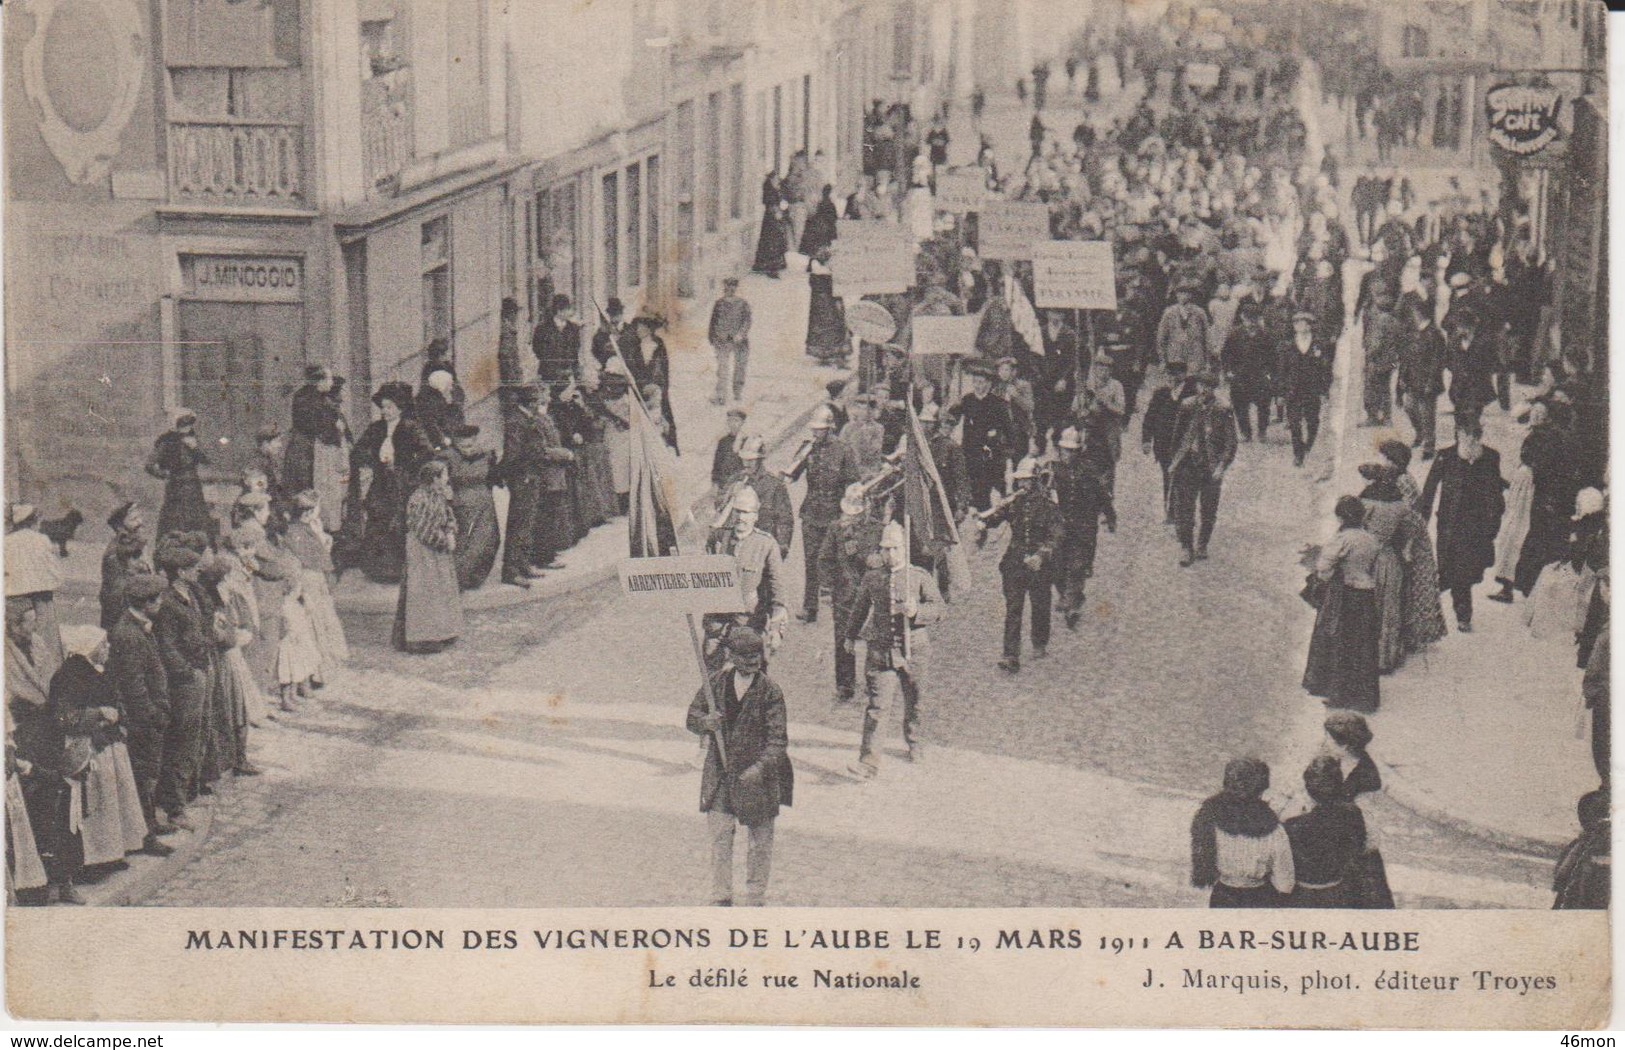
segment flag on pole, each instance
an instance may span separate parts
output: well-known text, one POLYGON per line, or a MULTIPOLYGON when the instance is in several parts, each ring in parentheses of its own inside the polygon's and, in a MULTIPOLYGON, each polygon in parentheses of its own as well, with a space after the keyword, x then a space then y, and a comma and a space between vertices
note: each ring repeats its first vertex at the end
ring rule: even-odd
POLYGON ((1011 275, 1005 274, 1006 297, 1010 310, 1012 327, 1022 337, 1031 353, 1042 357, 1045 352, 1045 344, 1040 323, 1034 307, 1026 295, 1022 285, 1011 275))
POLYGON ((633 395, 629 400, 631 414, 628 530, 631 557, 658 557, 678 554, 677 527, 686 522, 691 513, 678 492, 676 465, 672 452, 634 388, 633 395))
POLYGON ((929 442, 912 404, 907 408, 909 429, 903 440, 903 477, 905 516, 910 528, 910 544, 934 558, 946 558, 949 571, 949 590, 956 593, 968 583, 970 576, 951 506, 930 450, 929 442))

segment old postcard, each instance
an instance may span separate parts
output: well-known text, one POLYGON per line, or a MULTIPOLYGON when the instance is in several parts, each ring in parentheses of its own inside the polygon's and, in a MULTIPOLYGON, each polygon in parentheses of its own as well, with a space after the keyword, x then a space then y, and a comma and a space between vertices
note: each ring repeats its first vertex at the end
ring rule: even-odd
POLYGON ((17 0, 4 6, 6 1006, 15 1018, 71 1020, 1597 1028, 1611 1012, 1606 22, 1595 0, 17 0))

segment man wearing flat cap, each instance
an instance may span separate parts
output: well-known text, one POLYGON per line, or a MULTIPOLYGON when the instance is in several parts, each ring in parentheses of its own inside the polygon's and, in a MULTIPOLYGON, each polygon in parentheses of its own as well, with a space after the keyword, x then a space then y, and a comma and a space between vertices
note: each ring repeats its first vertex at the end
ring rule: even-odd
POLYGON ((1315 316, 1307 311, 1300 311, 1293 318, 1293 336, 1282 350, 1277 375, 1285 405, 1287 424, 1291 434, 1295 465, 1300 467, 1317 439, 1323 399, 1331 388, 1331 356, 1314 335, 1315 316))
POLYGON ((1002 497, 1006 492, 1005 465, 1016 450, 1015 429, 1008 403, 993 394, 993 379, 990 371, 979 362, 973 362, 965 368, 970 378, 971 391, 962 398, 958 406, 963 419, 963 451, 969 485, 968 502, 976 511, 987 511, 991 505, 990 492, 995 491, 1002 497))
POLYGON ((1196 371, 1205 367, 1209 340, 1207 314, 1195 301, 1196 286, 1186 278, 1174 287, 1176 301, 1165 309, 1157 329, 1156 342, 1157 361, 1164 366, 1174 361, 1183 362, 1189 370, 1196 371))
POLYGON ((840 518, 824 530, 818 554, 817 579, 830 589, 834 626, 835 704, 851 703, 855 699, 856 679, 856 657, 844 644, 848 624, 870 559, 878 551, 883 525, 870 515, 864 485, 854 482, 848 486, 839 504, 840 518))
POLYGON ((763 905, 771 871, 775 821, 780 807, 793 803, 793 772, 788 755, 787 708, 782 691, 764 670, 765 647, 761 635, 751 627, 735 626, 726 639, 727 662, 693 698, 686 719, 689 731, 709 738, 701 784, 700 811, 706 814, 712 872, 710 902, 714 906, 734 905, 734 849, 737 827, 745 826, 748 840, 746 887, 741 906, 763 905))
POLYGON ((164 765, 164 741, 171 715, 168 677, 155 635, 154 621, 159 613, 167 587, 165 579, 147 572, 130 576, 120 589, 126 605, 108 633, 109 652, 106 673, 123 713, 122 722, 126 735, 131 765, 147 827, 143 851, 160 857, 173 851, 156 837, 175 828, 157 814, 158 785, 164 765))
POLYGON ((827 536, 844 512, 844 502, 852 485, 861 479, 857 460, 849 447, 834 438, 833 415, 825 406, 818 406, 809 422, 812 438, 806 454, 785 477, 792 482, 804 472, 807 478, 806 494, 800 508, 805 563, 803 609, 798 617, 804 622, 814 622, 817 617, 820 590, 831 582, 823 556, 827 536))
POLYGON ((126 610, 127 603, 123 588, 131 577, 152 573, 153 568, 146 554, 146 539, 144 516, 140 508, 132 501, 126 501, 114 509, 106 522, 115 533, 104 552, 101 564, 100 623, 104 630, 111 631, 126 610))
POLYGON ((1182 551, 1181 566, 1186 567, 1208 557, 1208 545, 1214 528, 1224 477, 1235 457, 1237 447, 1236 424, 1233 412, 1216 399, 1217 377, 1205 370, 1196 376, 1197 393, 1180 406, 1175 424, 1174 453, 1170 468, 1170 507, 1182 551), (1200 508, 1200 532, 1196 525, 1199 504, 1200 508))
POLYGON ((176 827, 191 828, 184 815, 187 803, 196 795, 202 755, 202 731, 211 631, 205 629, 204 611, 195 592, 201 558, 198 553, 177 543, 170 543, 160 548, 155 559, 168 581, 152 620, 153 633, 168 683, 171 713, 163 739, 163 762, 155 798, 176 827))

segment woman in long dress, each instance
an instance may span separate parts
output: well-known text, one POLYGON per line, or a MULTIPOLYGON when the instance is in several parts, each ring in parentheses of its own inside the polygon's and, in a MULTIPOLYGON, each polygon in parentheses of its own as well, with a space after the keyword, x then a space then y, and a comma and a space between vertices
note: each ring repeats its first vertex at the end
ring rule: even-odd
POLYGON ((29 602, 37 615, 36 630, 51 652, 54 663, 60 663, 65 656, 58 614, 54 597, 63 580, 63 560, 52 540, 38 530, 39 517, 37 508, 30 504, 17 503, 8 508, 7 530, 4 541, 4 571, 5 597, 29 602))
POLYGON ((631 395, 631 382, 620 362, 613 360, 600 371, 596 405, 604 421, 605 444, 609 460, 610 478, 618 515, 626 515, 629 506, 631 441, 630 434, 632 414, 631 395))
MULTIPOLYGON (((1380 773, 1368 750, 1374 736, 1365 718, 1353 711, 1333 711, 1324 722, 1325 737, 1321 753, 1334 758, 1343 777, 1343 796, 1345 801, 1358 805, 1362 795, 1373 795, 1383 788, 1380 773)), ((1380 848, 1381 843, 1378 831, 1367 818, 1365 848, 1352 862, 1345 875, 1348 907, 1367 909, 1391 909, 1395 906, 1380 848)))
POLYGON ((417 470, 433 452, 422 430, 411 415, 414 401, 411 385, 399 382, 386 383, 372 398, 382 416, 365 431, 353 450, 352 499, 359 499, 366 515, 360 557, 362 569, 369 579, 382 583, 398 583, 404 558, 405 506, 417 470))
POLYGON ((224 537, 219 557, 226 568, 225 577, 218 586, 223 609, 233 631, 233 643, 224 656, 225 669, 241 696, 241 721, 238 732, 245 748, 237 770, 240 774, 247 765, 246 746, 248 727, 261 725, 265 720, 267 705, 261 676, 255 669, 261 661, 262 616, 256 594, 254 575, 258 567, 256 560, 257 546, 250 533, 240 528, 235 528, 224 537))
POLYGON ((17 904, 19 892, 44 889, 49 881, 30 819, 22 783, 22 777, 33 772, 28 764, 18 759, 14 742, 15 730, 9 707, 4 709, 6 742, 5 747, 5 793, 7 906, 17 904))
POLYGON ((1404 591, 1401 614, 1401 641, 1406 654, 1414 654, 1448 634, 1440 597, 1438 564, 1431 536, 1419 513, 1414 512, 1421 490, 1407 470, 1413 453, 1404 442, 1388 439, 1378 446, 1379 453, 1394 470, 1393 479, 1402 501, 1413 513, 1409 530, 1409 545, 1402 555, 1405 564, 1404 591))
POLYGON ((70 776, 70 826, 77 829, 84 864, 94 866, 123 862, 125 854, 142 850, 148 828, 120 723, 122 714, 114 688, 105 673, 108 651, 106 633, 99 626, 79 624, 64 629, 68 656, 51 681, 50 704, 69 741, 69 754, 88 743, 88 764, 79 776, 70 776))
POLYGON ((397 650, 418 653, 441 651, 455 642, 464 628, 455 561, 458 527, 451 501, 453 495, 449 473, 443 461, 433 460, 420 467, 417 487, 408 500, 405 566, 392 639, 397 650))
MULTIPOLYGON (((660 411, 670 428, 669 442, 675 451, 677 447, 677 430, 670 399, 671 369, 668 349, 664 341, 655 333, 665 325, 662 319, 646 315, 638 318, 634 325, 639 338, 641 356, 645 363, 645 375, 641 382, 644 388, 652 384, 659 388, 658 402, 660 411)), ((645 403, 653 408, 656 399, 651 399, 645 392, 645 403)))
POLYGON ((1297 882, 1284 906, 1300 908, 1343 908, 1351 906, 1347 871, 1366 850, 1367 834, 1363 813, 1346 796, 1345 780, 1337 758, 1330 755, 1318 755, 1303 773, 1304 786, 1313 804, 1309 812, 1287 819, 1284 824, 1291 845, 1297 882))
POLYGON ((490 575, 498 553, 500 538, 491 480, 496 458, 495 452, 476 447, 475 440, 480 432, 479 426, 465 424, 453 432, 451 449, 446 458, 453 494, 453 508, 458 526, 457 548, 455 553, 459 588, 464 591, 478 589, 490 575))
POLYGON ((787 207, 779 182, 777 173, 769 171, 762 182, 761 197, 763 213, 753 268, 754 272, 778 279, 785 266, 785 255, 788 249, 784 212, 787 207))
POLYGON ((349 472, 350 434, 336 396, 336 378, 325 366, 313 365, 305 370, 306 383, 294 395, 292 402, 292 426, 280 479, 281 486, 288 494, 314 488, 321 501, 324 521, 336 526, 340 523, 349 472))
POLYGON ((1367 510, 1365 527, 1378 543, 1378 554, 1373 573, 1378 617, 1378 665, 1380 673, 1390 673, 1402 665, 1405 655, 1402 637, 1405 571, 1403 555, 1410 547, 1412 518, 1415 512, 1404 503, 1396 483, 1394 469, 1386 463, 1361 465, 1359 473, 1370 482, 1360 494, 1367 510))
POLYGON ((224 584, 229 573, 229 564, 226 558, 212 557, 200 566, 197 588, 204 600, 206 641, 210 646, 211 665, 207 677, 203 739, 203 779, 210 784, 246 766, 247 696, 230 658, 240 638, 224 584))
POLYGON ((833 200, 833 186, 827 184, 822 187, 820 200, 804 227, 799 247, 800 253, 811 257, 834 243, 837 235, 839 214, 833 200))
POLYGON ((1326 586, 1319 607, 1302 684, 1311 695, 1322 698, 1328 706, 1366 712, 1376 712, 1379 703, 1378 622, 1375 588, 1375 567, 1379 552, 1377 540, 1364 527, 1365 505, 1358 497, 1346 496, 1339 500, 1335 511, 1341 526, 1321 549, 1314 572, 1326 586))
POLYGON ((62 769, 66 743, 62 728, 49 703, 50 684, 60 664, 37 632, 37 614, 28 600, 6 600, 6 629, 4 675, 8 716, 14 726, 7 743, 15 747, 15 757, 27 770, 21 784, 30 827, 46 874, 46 904, 54 898, 69 903, 83 903, 73 883, 83 863, 78 836, 69 830, 69 792, 62 769))
POLYGON ((830 253, 826 247, 811 259, 808 265, 810 296, 806 343, 806 353, 824 364, 832 364, 844 367, 850 355, 851 348, 841 301, 835 297, 833 289, 833 275, 829 267, 830 253))
POLYGON ((149 474, 165 482, 164 497, 158 520, 158 537, 160 542, 171 533, 196 531, 212 535, 214 523, 208 507, 199 473, 200 467, 208 462, 196 431, 197 415, 189 409, 180 409, 175 413, 173 429, 158 437, 145 466, 149 474))

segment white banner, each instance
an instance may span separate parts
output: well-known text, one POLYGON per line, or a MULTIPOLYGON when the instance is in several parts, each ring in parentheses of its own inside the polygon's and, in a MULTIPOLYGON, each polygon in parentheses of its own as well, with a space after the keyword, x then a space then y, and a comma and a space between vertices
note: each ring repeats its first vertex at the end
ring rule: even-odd
POLYGON ((643 609, 700 614, 744 611, 736 559, 727 555, 683 555, 666 557, 624 559, 619 564, 619 576, 624 593, 643 609))
POLYGON ((1032 260, 1034 244, 1049 241, 1050 233, 1048 206, 1041 203, 1003 201, 989 201, 979 213, 978 250, 982 259, 1005 260, 1032 260))
POLYGON ((1061 308, 1115 310, 1117 306, 1113 252, 1110 242, 1052 241, 1036 246, 1033 256, 1035 303, 1040 308, 1061 308))
POLYGON ((838 237, 832 246, 830 266, 834 278, 835 294, 844 297, 905 292, 914 284, 917 245, 910 231, 897 223, 867 220, 838 220, 838 237))

